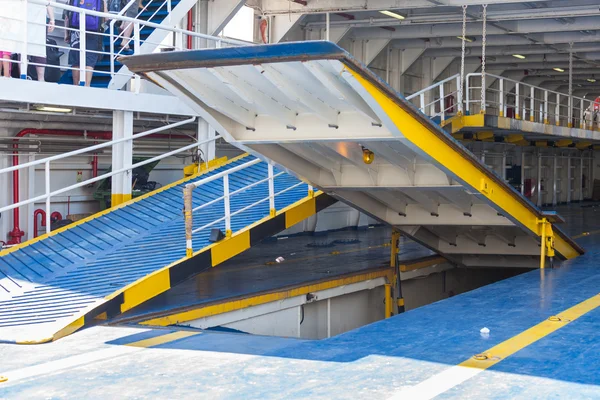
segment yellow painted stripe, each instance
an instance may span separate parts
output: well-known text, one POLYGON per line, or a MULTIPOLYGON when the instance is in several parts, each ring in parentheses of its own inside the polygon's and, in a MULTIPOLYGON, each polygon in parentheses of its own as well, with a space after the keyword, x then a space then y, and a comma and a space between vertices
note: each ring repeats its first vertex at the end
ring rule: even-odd
POLYGON ((319 291, 374 279, 382 277, 386 277, 390 283, 393 275, 392 269, 386 269, 384 270, 366 273, 298 287, 291 289, 259 295, 241 299, 226 301, 222 303, 206 306, 196 309, 173 314, 168 316, 156 318, 141 322, 142 325, 165 326, 176 324, 197 319, 226 313, 276 301, 307 294, 307 293, 319 291))
POLYGON ((156 346, 189 337, 198 335, 202 332, 182 331, 178 331, 152 338, 146 339, 131 343, 130 343, 125 346, 135 347, 139 347, 146 348, 156 346))
POLYGON ((211 252, 212 266, 218 265, 250 248, 250 231, 247 230, 231 237, 218 242, 216 246, 212 247, 211 252))
POLYGON ((488 356, 488 360, 477 360, 473 358, 466 360, 458 365, 472 368, 487 369, 520 350, 536 342, 546 336, 560 329, 574 321, 580 317, 600 306, 600 293, 556 315, 558 319, 555 321, 548 319, 501 343, 489 349, 483 353, 488 356))
POLYGON ((170 275, 168 269, 163 269, 144 278, 136 285, 124 292, 124 300, 121 306, 121 312, 124 312, 169 289, 170 289, 170 275))
POLYGON ((600 306, 600 293, 554 316, 552 316, 540 323, 503 342, 436 375, 414 386, 399 392, 389 399, 401 399, 408 398, 431 399, 457 386, 512 355, 571 323, 584 315, 600 306))
POLYGON ((121 204, 102 211, 63 227, 52 231, 48 234, 44 234, 32 239, 4 250, 0 251, 0 256, 3 256, 33 244, 44 239, 73 228, 124 207, 160 193, 212 171, 223 166, 234 162, 248 156, 248 152, 241 155, 219 164, 215 164, 212 168, 202 171, 198 174, 191 177, 187 177, 162 187, 156 190, 133 199, 121 204))
POLYGON ((554 234, 555 240, 554 246, 556 251, 562 255, 566 259, 571 259, 579 256, 580 254, 575 248, 562 237, 558 233, 554 234))
POLYGON ((316 213, 316 199, 314 198, 310 198, 302 204, 299 205, 290 210, 285 213, 285 220, 286 228, 289 228, 311 216, 316 213))
POLYGON ((400 271, 402 272, 406 272, 420 269, 434 265, 446 262, 446 259, 442 257, 435 257, 433 258, 417 262, 404 265, 400 265, 400 271))
MULTIPOLYGON (((489 172, 473 158, 467 157, 458 146, 452 146, 450 142, 432 128, 426 126, 405 109, 397 104, 381 90, 357 72, 351 69, 347 69, 372 97, 402 134, 412 143, 471 187, 483 194, 490 202, 496 205, 527 229, 536 235, 541 237, 541 229, 538 220, 543 216, 528 206, 525 200, 511 190, 506 184, 489 172)), ((484 114, 466 116, 462 119, 470 123, 483 122, 484 114)))
POLYGON ((578 235, 574 236, 573 235, 573 239, 577 239, 582 238, 588 236, 594 235, 600 233, 600 230, 593 230, 595 231, 584 232, 578 235))

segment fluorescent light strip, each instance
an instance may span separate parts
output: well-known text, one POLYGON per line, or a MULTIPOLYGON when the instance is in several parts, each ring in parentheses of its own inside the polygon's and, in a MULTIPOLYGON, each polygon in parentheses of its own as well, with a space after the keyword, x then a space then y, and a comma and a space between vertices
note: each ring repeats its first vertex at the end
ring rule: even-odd
POLYGON ((380 11, 380 13, 385 15, 391 17, 401 20, 403 20, 406 18, 402 15, 391 11, 385 10, 384 11, 380 11))
MULTIPOLYGON (((464 37, 464 40, 467 42, 473 42, 474 40, 473 38, 469 37, 464 37)), ((461 36, 457 36, 458 39, 463 40, 463 37, 461 36)))
POLYGON ((561 68, 556 67, 552 69, 556 71, 559 72, 565 72, 565 70, 561 68))
POLYGON ((512 56, 519 59, 525 59, 526 57, 522 55, 518 54, 513 54, 512 56))

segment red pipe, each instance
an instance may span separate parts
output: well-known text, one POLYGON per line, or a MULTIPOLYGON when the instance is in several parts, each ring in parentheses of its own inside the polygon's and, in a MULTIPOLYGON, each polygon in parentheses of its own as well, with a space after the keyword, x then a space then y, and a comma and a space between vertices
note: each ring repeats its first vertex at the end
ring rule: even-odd
POLYGON ((34 238, 38 236, 38 232, 37 219, 38 215, 42 216, 41 224, 42 228, 46 226, 46 215, 45 211, 41 209, 38 209, 34 211, 34 223, 33 227, 34 231, 34 238))
POLYGON ((62 214, 60 212, 56 211, 51 213, 51 222, 56 222, 62 220, 62 214))
MULTIPOLYGON (((193 15, 192 10, 191 8, 188 12, 187 17, 187 29, 188 31, 192 31, 193 29, 193 24, 192 17, 193 15)), ((193 39, 191 35, 187 35, 187 49, 192 49, 192 39, 193 39)))
MULTIPOLYGON (((19 165, 18 146, 18 139, 30 134, 64 136, 85 136, 84 131, 51 130, 43 129, 24 129, 15 135, 13 147, 13 166, 19 165)), ((8 242, 9 246, 21 243, 21 239, 24 235, 24 232, 20 230, 19 223, 19 207, 13 209, 13 229, 9 234, 10 239, 8 242)), ((19 203, 19 170, 13 171, 13 204, 19 203)), ((100 132, 87 132, 87 136, 96 139, 112 140, 112 132, 108 131, 100 132)), ((148 137, 157 138, 190 138, 184 135, 158 134, 153 134, 148 137)), ((97 155, 94 155, 95 159, 95 178, 97 175, 97 168, 98 166, 97 155)))

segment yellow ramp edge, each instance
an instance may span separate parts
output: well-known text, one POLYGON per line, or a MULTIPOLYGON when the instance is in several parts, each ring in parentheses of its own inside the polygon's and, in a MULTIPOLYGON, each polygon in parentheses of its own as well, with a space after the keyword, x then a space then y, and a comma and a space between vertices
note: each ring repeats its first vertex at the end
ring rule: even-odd
MULTIPOLYGON (((327 196, 323 192, 308 196, 279 211, 273 216, 267 216, 235 233, 231 236, 195 252, 192 258, 208 251, 211 253, 213 267, 237 255, 250 248, 250 236, 251 230, 272 219, 283 217, 286 222, 295 220, 302 215, 306 218, 317 212, 316 205, 316 198, 320 196, 327 196), (291 213, 291 218, 286 214, 291 213), (311 210, 312 214, 307 213, 311 210)), ((189 259, 184 257, 112 293, 104 298, 105 302, 115 300, 122 295, 123 302, 118 306, 121 313, 131 309, 170 289, 171 285, 169 272, 171 268, 189 259)), ((56 333, 52 337, 34 343, 42 343, 54 340, 68 335, 83 327, 88 326, 106 320, 106 313, 102 312, 92 316, 93 310, 87 310, 75 316, 74 321, 56 333)), ((33 344, 32 342, 21 344, 33 344)))
MULTIPOLYGON (((482 194, 499 209, 504 211, 507 215, 538 238, 542 236, 542 225, 539 220, 548 217, 513 190, 504 182, 489 171, 481 164, 466 150, 457 144, 454 139, 439 131, 415 116, 415 111, 393 98, 383 87, 377 85, 352 68, 346 67, 348 72, 352 74, 387 115, 392 122, 403 135, 407 139, 464 183, 482 194)), ((582 253, 582 249, 563 233, 556 230, 556 237, 561 237, 562 243, 557 249, 564 258, 571 258, 582 253)), ((468 116, 462 116, 457 120, 449 119, 449 123, 462 125, 466 123, 483 125, 484 114, 468 116)))

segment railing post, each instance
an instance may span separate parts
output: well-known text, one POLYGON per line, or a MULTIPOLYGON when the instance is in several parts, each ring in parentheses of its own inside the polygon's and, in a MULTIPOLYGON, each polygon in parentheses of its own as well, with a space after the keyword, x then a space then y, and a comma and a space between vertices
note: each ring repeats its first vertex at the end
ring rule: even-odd
POLYGON ((468 115, 470 111, 470 95, 469 80, 469 76, 467 75, 465 79, 465 86, 466 84, 465 91, 465 113, 468 115))
POLYGON ((273 165, 269 163, 268 166, 268 175, 269 181, 268 179, 269 200, 270 216, 275 218, 276 212, 275 203, 274 180, 274 171, 273 165))
POLYGON ((580 99, 580 104, 579 123, 579 128, 582 129, 583 129, 584 125, 583 119, 584 113, 584 100, 582 99, 580 99))
POLYGON ((519 101, 520 95, 520 84, 518 83, 516 83, 515 94, 515 119, 521 119, 520 112, 520 99, 519 101))
POLYGON ((184 216, 186 236, 186 257, 191 258, 193 255, 193 227, 192 204, 192 193, 195 186, 191 184, 185 186, 183 190, 184 200, 184 216))
POLYGON ((443 122, 445 119, 445 107, 444 88, 444 83, 441 83, 439 87, 440 97, 440 101, 441 121, 443 122))
POLYGON ((533 122, 535 121, 535 114, 534 110, 535 104, 535 91, 534 86, 531 86, 530 93, 530 121, 533 122))
POLYGON ((109 37, 110 41, 109 45, 110 51, 109 57, 110 55, 110 65, 111 79, 114 78, 115 74, 115 64, 114 66, 115 60, 115 45, 114 41, 115 41, 114 35, 115 23, 116 19, 112 19, 109 25, 109 37))
POLYGON ((51 194, 50 185, 50 163, 48 160, 45 164, 45 186, 46 202, 45 206, 46 212, 46 232, 48 235, 51 231, 51 203, 50 192, 51 194))
POLYGON ((167 15, 167 19, 170 24, 171 21, 171 11, 172 7, 171 0, 167 0, 167 10, 168 14, 167 15))
POLYGON ((313 186, 309 184, 308 187, 308 197, 314 197, 314 190, 313 186))
POLYGON ((555 122, 556 126, 559 126, 560 124, 560 94, 558 93, 556 93, 556 100, 555 113, 556 117, 555 118, 555 122))
POLYGON ((230 198, 229 173, 223 176, 224 202, 224 208, 226 228, 226 237, 231 237, 232 233, 231 228, 231 221, 230 198))
POLYGON ((505 116, 504 105, 504 86, 503 79, 499 79, 499 114, 500 118, 505 116))
MULTIPOLYGON (((140 53, 140 24, 141 23, 137 22, 134 25, 134 54, 136 55, 140 53)), ((135 74, 135 79, 134 77, 135 85, 135 93, 139 94, 140 90, 141 80, 139 74, 135 74)))
POLYGON ((80 35, 79 52, 79 71, 80 69, 79 84, 81 86, 86 86, 86 47, 87 49, 86 40, 86 15, 83 11, 79 11, 79 31, 80 35))
POLYGON ((549 124, 548 113, 548 92, 546 89, 544 92, 544 124, 549 124))
POLYGON ((24 17, 23 30, 23 52, 21 55, 21 59, 20 61, 21 65, 20 78, 27 80, 28 60, 28 2, 27 0, 21 3, 24 8, 24 12, 23 13, 24 17))
POLYGON ((425 113, 425 106, 424 93, 422 93, 419 95, 420 103, 420 111, 424 113, 425 113))

